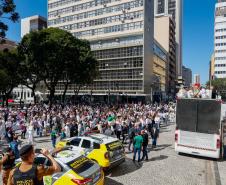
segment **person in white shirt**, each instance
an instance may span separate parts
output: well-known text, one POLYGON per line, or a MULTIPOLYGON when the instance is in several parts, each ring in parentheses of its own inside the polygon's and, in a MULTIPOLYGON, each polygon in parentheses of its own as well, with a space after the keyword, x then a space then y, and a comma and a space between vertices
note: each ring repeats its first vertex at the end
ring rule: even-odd
POLYGON ((177 97, 180 98, 187 98, 187 92, 182 85, 179 91, 178 90, 177 97))
POLYGON ((194 96, 193 90, 191 86, 187 92, 187 98, 193 98, 194 96))
POLYGON ((201 89, 199 93, 199 96, 202 98, 206 98, 206 89, 203 87, 201 87, 201 89))
POLYGON ((28 143, 33 145, 34 143, 34 127, 32 121, 31 122, 28 128, 28 143))
POLYGON ((206 98, 207 98, 211 99, 212 97, 212 91, 209 86, 207 86, 206 91, 206 98))
POLYGON ((66 138, 70 138, 70 132, 69 123, 67 121, 65 128, 64 126, 66 137, 66 138))

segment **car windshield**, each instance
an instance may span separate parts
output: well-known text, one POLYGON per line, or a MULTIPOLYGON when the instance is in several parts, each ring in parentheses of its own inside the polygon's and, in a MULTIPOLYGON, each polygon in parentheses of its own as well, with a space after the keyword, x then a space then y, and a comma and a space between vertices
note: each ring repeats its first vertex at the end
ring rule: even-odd
POLYGON ((95 142, 99 143, 99 144, 103 143, 103 140, 99 138, 92 135, 88 136, 96 141, 95 142))

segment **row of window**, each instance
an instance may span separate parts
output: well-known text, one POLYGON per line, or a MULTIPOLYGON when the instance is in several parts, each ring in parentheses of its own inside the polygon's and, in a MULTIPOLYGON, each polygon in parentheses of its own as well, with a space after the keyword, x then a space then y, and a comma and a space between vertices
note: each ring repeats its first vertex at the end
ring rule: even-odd
POLYGON ((226 37, 226 35, 222 36, 216 36, 215 39, 225 39, 226 37))
MULTIPOLYGON (((106 7, 95 10, 82 13, 77 15, 77 20, 80 19, 87 18, 95 16, 102 15, 108 13, 116 12, 121 11, 123 11, 134 8, 134 7, 138 7, 143 6, 143 0, 136 0, 134 1, 117 5, 109 7, 106 7)), ((69 7, 54 11, 50 12, 49 12, 48 16, 49 18, 58 16, 74 12, 77 12, 76 6, 72 6, 70 7, 69 7)))
POLYGON ((215 60, 226 60, 226 57, 215 57, 215 60))
POLYGON ((215 67, 226 67, 226 64, 215 64, 215 67))
POLYGON ((138 79, 143 77, 143 69, 133 69, 131 70, 127 70, 111 71, 100 71, 99 79, 116 79, 114 80, 119 79, 138 79))
POLYGON ((226 74, 226 71, 215 71, 215 74, 226 74))
MULTIPOLYGON (((90 36, 99 35, 115 32, 120 32, 129 30, 133 30, 143 28, 143 21, 139 21, 139 22, 128 23, 119 25, 116 25, 108 27, 103 28, 95 29, 79 32, 77 32, 73 33, 74 36, 79 38, 82 37, 90 36)), ((60 27, 61 29, 65 29, 65 27, 60 27)))
POLYGON ((215 53, 225 53, 226 51, 226 50, 216 50, 215 53))
POLYGON ((99 90, 106 91, 106 93, 108 93, 108 89, 111 90, 119 91, 120 90, 142 90, 142 84, 143 86, 142 80, 135 80, 123 81, 119 81, 115 82, 110 80, 111 81, 105 82, 107 81, 103 82, 102 81, 94 82, 94 88, 95 90, 99 90))
MULTIPOLYGON (((105 4, 119 1, 121 0, 95 0, 90 2, 84 3, 79 5, 80 9, 86 9, 96 6, 103 5, 107 5, 105 4)), ((48 5, 48 9, 50 9, 55 8, 60 6, 64 6, 68 4, 70 4, 81 1, 82 0, 61 0, 53 3, 49 3, 48 5)))
POLYGON ((142 45, 143 43, 143 35, 140 35, 136 36, 124 37, 112 39, 99 41, 91 42, 91 46, 92 50, 104 48, 120 47, 124 46, 133 45, 139 45, 137 44, 142 45))
POLYGON ((163 60, 166 61, 167 59, 167 55, 158 45, 154 43, 153 50, 155 54, 163 60))
POLYGON ((121 21, 124 22, 126 20, 131 20, 144 17, 143 16, 143 12, 142 11, 138 12, 133 12, 126 15, 122 15, 124 14, 108 17, 102 18, 94 20, 91 20, 84 22, 77 23, 69 25, 66 25, 62 27, 63 29, 68 30, 80 29, 82 28, 94 26, 99 25, 107 24, 121 21))
POLYGON ((222 32, 226 31, 226 28, 221 28, 223 29, 216 29, 215 32, 222 32))
POLYGON ((226 43, 216 43, 215 46, 226 46, 226 43))
POLYGON ((143 56, 143 46, 139 46, 135 47, 131 47, 119 48, 104 50, 99 50, 94 52, 94 56, 98 59, 102 59, 115 58, 125 57, 138 56, 143 56))
POLYGON ((60 0, 52 3, 50 3, 48 5, 48 9, 50 9, 55 8, 59 6, 63 6, 69 4, 81 1, 83 0, 60 0))
MULTIPOLYGON (((111 16, 94 20, 87 21, 75 24, 70 25, 68 25, 73 27, 80 28, 87 27, 96 25, 112 23, 118 21, 132 20, 134 19, 143 17, 143 11, 136 11, 138 12, 133 12, 119 15, 113 16, 111 16)), ((77 15, 72 15, 74 16, 68 16, 52 20, 51 19, 48 23, 49 26, 53 25, 60 24, 67 22, 69 22, 73 21, 77 19, 77 15)))
POLYGON ((106 60, 103 60, 99 61, 99 69, 110 69, 115 68, 113 69, 124 68, 141 68, 143 65, 143 58, 141 57, 135 57, 131 58, 116 59, 108 60, 110 59, 106 60))

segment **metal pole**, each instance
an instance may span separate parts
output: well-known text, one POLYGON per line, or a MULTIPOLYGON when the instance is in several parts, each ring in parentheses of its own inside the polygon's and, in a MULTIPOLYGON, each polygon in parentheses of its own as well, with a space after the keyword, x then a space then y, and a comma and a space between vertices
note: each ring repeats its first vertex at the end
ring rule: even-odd
POLYGON ((151 104, 153 101, 153 91, 152 93, 153 90, 151 85, 151 104))
POLYGON ((108 81, 108 106, 110 102, 110 81, 108 81))

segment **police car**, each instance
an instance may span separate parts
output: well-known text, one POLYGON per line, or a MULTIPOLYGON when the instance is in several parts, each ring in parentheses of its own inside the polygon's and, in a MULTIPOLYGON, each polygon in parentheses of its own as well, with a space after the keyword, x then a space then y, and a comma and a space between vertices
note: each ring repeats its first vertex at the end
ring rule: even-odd
MULTIPOLYGON (((100 166, 96 163, 84 156, 85 155, 81 155, 78 153, 67 149, 65 150, 59 151, 54 154, 54 158, 60 166, 61 167, 61 171, 60 173, 56 173, 51 176, 47 176, 43 178, 44 184, 47 185, 60 185, 64 184, 71 185, 104 185, 104 174, 100 166)), ((37 155, 35 159, 34 163, 40 165, 50 166, 51 162, 46 157, 41 154, 37 155)))
POLYGON ((80 151, 81 154, 83 154, 90 159, 96 162, 102 167, 105 169, 108 169, 113 167, 119 165, 125 161, 125 155, 124 148, 121 142, 121 141, 116 138, 104 135, 105 134, 90 134, 86 136, 84 136, 74 137, 62 140, 63 141, 58 142, 56 146, 57 148, 61 148, 67 146, 67 145, 72 146, 72 150, 80 151))

